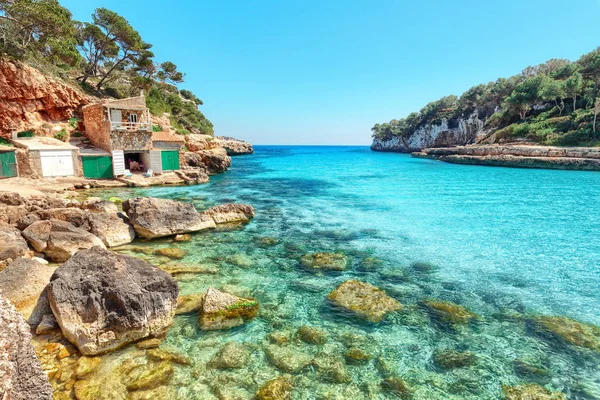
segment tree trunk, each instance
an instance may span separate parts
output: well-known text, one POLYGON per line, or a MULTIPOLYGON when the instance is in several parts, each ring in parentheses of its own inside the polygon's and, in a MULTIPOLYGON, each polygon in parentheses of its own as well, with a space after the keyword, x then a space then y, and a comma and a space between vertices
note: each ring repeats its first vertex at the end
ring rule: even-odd
POLYGON ((102 85, 105 80, 121 63, 127 59, 129 55, 127 51, 126 51, 121 59, 116 63, 113 66, 101 79, 96 86, 96 90, 100 90, 102 85))
POLYGON ((573 111, 576 111, 576 100, 577 96, 576 93, 573 97, 573 111))
POLYGON ((596 126, 597 114, 599 113, 595 112, 594 114, 593 127, 593 132, 596 132, 596 126))

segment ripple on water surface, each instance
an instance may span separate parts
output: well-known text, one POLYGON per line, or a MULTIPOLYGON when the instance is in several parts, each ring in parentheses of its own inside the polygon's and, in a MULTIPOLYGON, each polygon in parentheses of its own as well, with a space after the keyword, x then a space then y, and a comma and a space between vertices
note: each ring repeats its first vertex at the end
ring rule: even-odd
MULTIPOLYGON (((175 243, 168 239, 136 244, 144 248, 179 247, 187 252, 181 263, 205 266, 212 274, 177 275, 182 296, 215 287, 239 296, 256 298, 261 305, 258 318, 231 331, 209 332, 199 330, 197 314, 178 315, 162 346, 190 357, 193 366, 177 366, 171 385, 175 397, 202 399, 250 399, 264 383, 281 376, 292 384, 292 399, 366 399, 403 398, 426 399, 495 399, 525 391, 560 391, 575 399, 600 399, 600 331, 577 322, 600 325, 599 267, 600 245, 594 235, 600 226, 600 173, 527 170, 452 165, 395 154, 371 153, 366 148, 257 147, 253 156, 235 158, 232 170, 201 186, 104 191, 102 197, 154 196, 193 202, 199 210, 221 202, 240 201, 254 205, 258 216, 247 226, 192 235, 190 242, 175 243), (339 284, 352 278, 380 287, 405 306, 379 323, 369 323, 336 307, 327 297, 339 284), (300 261, 304 255, 317 252, 342 253, 348 261, 345 270, 312 269, 300 261), (545 319, 540 315, 565 316, 573 319, 545 319), (229 342, 243 343, 242 347, 224 345, 229 342), (238 361, 230 366, 228 355, 238 361)), ((173 262, 166 257, 129 251, 158 265, 173 262)), ((134 357, 124 350, 121 358, 134 357)))

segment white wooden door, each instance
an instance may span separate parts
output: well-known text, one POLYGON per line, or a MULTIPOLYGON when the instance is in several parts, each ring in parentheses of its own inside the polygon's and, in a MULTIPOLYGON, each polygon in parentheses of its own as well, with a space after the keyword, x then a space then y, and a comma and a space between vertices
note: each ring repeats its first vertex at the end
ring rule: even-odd
POLYGON ((41 164, 42 168, 42 176, 47 177, 71 176, 74 174, 73 167, 72 151, 40 151, 41 164))
POLYGON ((126 174, 125 173, 125 161, 124 154, 123 150, 113 150, 112 152, 113 162, 113 166, 114 176, 118 176, 126 174))

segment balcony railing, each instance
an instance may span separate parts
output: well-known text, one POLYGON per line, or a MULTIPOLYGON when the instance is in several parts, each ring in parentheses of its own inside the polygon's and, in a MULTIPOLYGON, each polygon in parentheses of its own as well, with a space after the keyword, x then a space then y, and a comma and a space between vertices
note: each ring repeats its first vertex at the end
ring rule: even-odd
POLYGON ((148 122, 120 122, 110 121, 111 126, 111 130, 116 131, 152 131, 152 123, 148 122))

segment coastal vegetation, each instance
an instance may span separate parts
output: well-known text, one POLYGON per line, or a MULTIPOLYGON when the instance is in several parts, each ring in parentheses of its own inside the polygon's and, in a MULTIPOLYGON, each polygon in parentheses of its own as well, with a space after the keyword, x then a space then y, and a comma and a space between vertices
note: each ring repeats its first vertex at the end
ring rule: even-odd
POLYGON ((154 115, 170 114, 171 123, 179 133, 194 133, 213 134, 213 125, 197 108, 204 103, 189 90, 179 90, 178 85, 184 82, 185 74, 171 61, 157 61, 151 44, 145 41, 137 30, 122 16, 107 8, 97 8, 92 15, 90 23, 73 20, 71 12, 55 0, 11 0, 0 2, 0 57, 24 61, 37 68, 46 74, 58 76, 66 80, 71 80, 87 93, 95 96, 121 98, 138 95, 142 89, 146 93, 148 106, 154 115))
POLYGON ((600 139, 600 128, 597 122, 597 117, 600 112, 600 47, 572 62, 565 59, 553 59, 536 66, 529 66, 517 75, 472 87, 460 96, 450 95, 425 105, 420 111, 411 113, 406 117, 375 125, 371 128, 374 139, 385 141, 394 138, 408 138, 422 127, 439 125, 446 121, 449 129, 457 128, 461 120, 476 119, 482 120, 488 135, 495 134, 495 141, 527 140, 536 143, 551 145, 596 145, 600 139))

